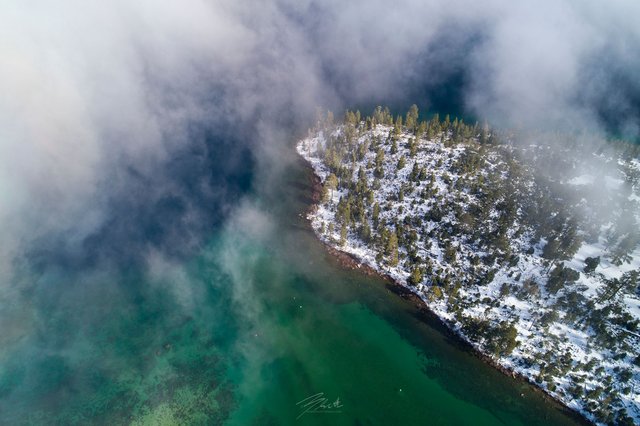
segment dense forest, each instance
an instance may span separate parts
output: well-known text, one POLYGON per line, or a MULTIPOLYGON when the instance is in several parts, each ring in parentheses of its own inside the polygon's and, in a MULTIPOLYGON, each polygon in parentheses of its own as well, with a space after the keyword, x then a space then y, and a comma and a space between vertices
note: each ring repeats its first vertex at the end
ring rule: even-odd
POLYGON ((405 115, 394 116, 385 108, 379 107, 367 118, 349 110, 339 123, 330 112, 319 116, 316 128, 296 148, 308 160, 323 183, 323 199, 310 218, 320 238, 339 249, 355 254, 364 262, 391 276, 417 293, 430 308, 473 345, 505 367, 521 373, 559 399, 601 424, 631 424, 640 420, 640 223, 640 146, 618 141, 595 142, 584 135, 544 132, 534 133, 498 131, 486 125, 434 114, 423 120, 414 104, 405 115))

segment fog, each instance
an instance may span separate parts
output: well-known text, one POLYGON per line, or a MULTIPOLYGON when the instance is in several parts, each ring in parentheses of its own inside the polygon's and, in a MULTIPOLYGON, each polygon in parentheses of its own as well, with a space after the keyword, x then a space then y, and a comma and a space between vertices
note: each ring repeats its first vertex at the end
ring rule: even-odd
MULTIPOLYGON (((277 143, 262 135, 281 132, 285 124, 311 122, 316 107, 335 109, 386 102, 403 108, 414 102, 426 108, 439 109, 438 100, 429 98, 443 86, 455 84, 446 101, 460 112, 503 126, 565 125, 594 132, 615 131, 636 136, 639 89, 635 76, 640 65, 634 52, 640 43, 640 30, 633 19, 640 11, 637 2, 586 3, 580 6, 566 1, 522 4, 495 0, 481 3, 460 0, 453 2, 350 2, 276 1, 257 5, 245 2, 66 2, 54 5, 39 1, 2 5, 0 83, 4 95, 0 105, 0 170, 2 258, 5 272, 8 260, 28 249, 36 240, 64 234, 64 244, 79 244, 108 220, 119 194, 132 192, 136 174, 153 182, 155 198, 179 192, 167 166, 179 152, 194 143, 194 128, 206 128, 227 138, 230 131, 252 150, 261 144, 277 143)), ((209 182, 212 192, 221 184, 209 182)))
MULTIPOLYGON (((243 212, 234 224, 262 236, 271 222, 259 212, 267 207, 244 201, 245 193, 276 183, 279 171, 293 158, 291 139, 313 125, 317 108, 334 110, 388 104, 399 112, 416 102, 423 111, 454 113, 508 128, 577 130, 599 138, 611 134, 634 138, 639 136, 640 92, 640 25, 640 3, 633 1, 590 2, 550 1, 525 3, 502 0, 398 1, 275 0, 267 2, 187 0, 179 1, 63 1, 54 3, 36 0, 0 5, 0 304, 0 322, 5 343, 45 317, 26 320, 16 313, 26 306, 38 311, 37 298, 47 299, 62 279, 60 270, 78 273, 65 295, 86 288, 82 304, 122 300, 121 288, 104 289, 111 273, 140 266, 153 281, 173 281, 179 307, 192 310, 199 294, 184 283, 190 278, 178 267, 182 259, 201 250, 209 234, 225 224, 229 216, 243 212)), ((222 261, 234 265, 231 250, 222 261)))

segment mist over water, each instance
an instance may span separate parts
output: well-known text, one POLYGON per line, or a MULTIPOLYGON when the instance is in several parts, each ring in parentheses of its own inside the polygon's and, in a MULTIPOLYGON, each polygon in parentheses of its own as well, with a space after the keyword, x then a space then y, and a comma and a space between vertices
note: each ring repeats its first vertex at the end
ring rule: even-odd
MULTIPOLYGON (((425 111, 459 114, 509 127, 564 126, 602 135, 612 132, 629 137, 638 136, 638 80, 634 79, 640 34, 633 17, 640 15, 636 2, 615 1, 604 8, 595 3, 544 2, 533 7, 503 1, 401 2, 392 8, 386 2, 278 1, 257 5, 244 2, 190 1, 182 2, 79 2, 14 4, 0 6, 0 150, 0 423, 108 423, 171 417, 184 406, 196 422, 230 418, 239 423, 260 410, 246 401, 255 390, 255 401, 289 408, 308 388, 339 392, 348 380, 336 380, 354 363, 363 363, 358 351, 372 351, 371 370, 387 372, 386 379, 415 372, 421 361, 412 358, 406 371, 390 367, 376 340, 334 359, 323 373, 324 354, 311 354, 365 335, 369 324, 408 353, 428 335, 399 313, 407 306, 384 307, 395 300, 379 288, 332 265, 299 218, 309 195, 305 177, 291 147, 293 139, 314 124, 316 109, 388 105, 398 112, 415 102, 425 111), (286 389, 274 401, 264 397, 274 391, 265 385, 273 378, 286 389), (313 323, 320 318, 324 324, 316 348, 313 323), (304 304, 318 306, 316 313, 304 317, 304 304), (340 290, 345 276, 354 282, 351 290, 340 290), (355 331, 339 330, 353 320, 355 331), (370 293, 376 302, 361 302, 370 293)), ((468 393, 448 386, 446 391, 484 410, 505 403, 502 395, 488 402, 472 400, 486 389, 479 385, 468 393)), ((288 421, 292 412, 272 410, 263 415, 273 420, 288 421)), ((369 396, 379 404, 394 388, 369 396)), ((416 379, 415 393, 426 384, 416 379)))
POLYGON ((17 319, 2 353, 0 420, 12 424, 122 424, 155 424, 183 422, 189 424, 286 424, 299 421, 296 402, 319 391, 340 399, 346 409, 334 417, 306 415, 301 424, 353 424, 354 420, 382 425, 394 420, 409 424, 429 418, 436 424, 537 424, 573 424, 572 420, 527 386, 500 374, 449 340, 438 327, 423 322, 417 310, 386 289, 385 283, 339 267, 316 239, 301 214, 310 203, 309 171, 285 144, 276 157, 278 163, 266 185, 238 186, 238 205, 219 226, 212 226, 199 249, 187 255, 157 251, 146 256, 145 264, 109 268, 89 265, 66 267, 52 261, 42 270, 21 270, 23 281, 36 286, 19 310, 4 310, 5 317, 17 319))
POLYGON ((378 104, 387 104, 399 113, 415 102, 424 111, 451 113, 509 128, 578 130, 601 136, 611 132, 633 138, 638 134, 637 58, 631 54, 640 43, 640 35, 633 19, 639 6, 634 2, 617 0, 605 7, 596 3, 547 2, 533 6, 494 0, 480 3, 463 0, 448 3, 403 1, 391 9, 385 2, 275 1, 256 6, 245 2, 212 1, 113 3, 106 5, 69 0, 55 7, 39 2, 29 5, 4 5, 2 12, 0 79, 4 96, 0 104, 0 192, 3 202, 0 207, 3 277, 12 270, 12 262, 29 252, 55 247, 56 251, 79 251, 111 233, 104 230, 115 225, 115 233, 146 232, 151 245, 189 246, 215 209, 226 211, 235 203, 226 200, 227 173, 245 173, 275 146, 276 153, 288 129, 305 130, 313 124, 317 107, 339 111, 347 107, 363 107, 365 113, 378 104), (123 225, 153 214, 161 218, 149 229, 123 225), (205 172, 213 157, 225 157, 205 172))

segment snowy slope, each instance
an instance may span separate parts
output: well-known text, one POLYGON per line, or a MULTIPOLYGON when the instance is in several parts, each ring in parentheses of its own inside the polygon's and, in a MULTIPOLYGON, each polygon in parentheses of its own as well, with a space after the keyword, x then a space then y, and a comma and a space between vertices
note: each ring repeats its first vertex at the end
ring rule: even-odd
MULTIPOLYGON (((640 424, 640 336, 634 327, 640 319, 640 300, 636 291, 624 291, 605 301, 605 292, 613 280, 640 268, 640 248, 635 247, 624 264, 615 265, 611 260, 611 248, 605 235, 611 224, 598 224, 600 235, 584 237, 572 258, 551 263, 541 255, 548 239, 536 237, 536 229, 525 222, 524 207, 518 205, 506 234, 508 241, 504 251, 492 263, 494 252, 474 239, 474 230, 460 225, 460 212, 471 211, 483 195, 469 189, 478 179, 512 183, 521 201, 537 194, 532 169, 522 166, 522 170, 506 167, 506 160, 518 147, 480 147, 477 142, 451 143, 450 133, 444 132, 428 140, 421 136, 417 139, 418 149, 411 158, 409 144, 414 135, 406 130, 395 136, 397 152, 392 152, 393 127, 382 125, 367 130, 360 124, 353 146, 374 145, 384 152, 384 177, 375 179, 373 167, 377 153, 369 149, 361 160, 347 163, 354 182, 358 179, 358 169, 364 170, 367 182, 378 184, 371 196, 382 207, 379 220, 392 230, 403 219, 419 236, 412 246, 419 265, 429 265, 421 282, 411 285, 408 279, 417 262, 410 261, 407 247, 399 246, 400 262, 394 267, 385 261, 374 243, 362 241, 354 226, 348 228, 346 241, 341 245, 341 227, 336 217, 338 202, 349 195, 349 188, 336 188, 309 217, 318 237, 338 249, 355 255, 364 263, 392 277, 412 290, 438 315, 479 350, 493 357, 498 363, 531 379, 553 396, 599 423, 633 421, 640 424), (510 325, 517 331, 517 346, 507 353, 496 350, 487 329, 506 330, 510 325), (580 273, 575 281, 566 282, 559 291, 549 291, 546 284, 553 266, 561 264, 580 273), (481 165, 472 172, 460 170, 461 158, 469 152, 481 155, 481 165), (431 182, 410 180, 414 165, 425 168, 431 182), (584 273, 585 259, 600 256, 600 264, 590 273, 584 273), (437 206, 447 206, 440 220, 424 220, 437 206), (434 281, 434 277, 447 277, 447 284, 434 281), (398 170, 398 160, 405 157, 405 166, 398 170), (403 187, 403 200, 397 196, 403 187), (454 259, 445 253, 455 251, 454 259), (480 283, 478 277, 489 277, 480 283)), ((297 149, 324 183, 331 172, 324 155, 329 140, 344 137, 345 125, 314 133, 298 143, 297 149)), ((586 172, 564 180, 563 188, 571 193, 576 188, 590 188, 595 185, 614 191, 622 185, 622 176, 606 176, 604 182, 586 172)), ((504 214, 498 205, 503 199, 497 197, 496 210, 484 211, 485 223, 498 222, 504 214)), ((594 204, 584 199, 574 202, 575 206, 585 205, 595 211, 594 204)), ((625 197, 634 202, 638 197, 636 191, 625 197)), ((369 211, 366 221, 374 228, 369 211)), ((528 147, 542 152, 544 147, 528 147)), ((636 160, 629 167, 639 168, 636 160)))

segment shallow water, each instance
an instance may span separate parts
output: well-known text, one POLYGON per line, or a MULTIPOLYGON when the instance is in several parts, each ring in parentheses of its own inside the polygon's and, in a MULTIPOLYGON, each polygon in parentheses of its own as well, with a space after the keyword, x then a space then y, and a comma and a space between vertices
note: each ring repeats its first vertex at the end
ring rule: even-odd
POLYGON ((16 296, 25 303, 2 307, 3 330, 0 353, 0 424, 205 424, 258 425, 305 424, 385 425, 398 424, 462 425, 575 424, 575 420, 526 384, 507 377, 477 359, 432 321, 422 318, 417 308, 389 291, 384 281, 341 268, 314 236, 301 215, 310 201, 309 170, 300 159, 293 159, 290 166, 276 174, 276 183, 250 193, 224 227, 214 230, 208 245, 195 256, 180 262, 158 259, 151 273, 134 270, 116 274, 101 270, 79 276, 65 270, 40 272, 25 268, 21 279, 37 282, 32 293, 16 296), (321 391, 332 403, 339 399, 339 409, 304 414, 298 402, 321 391), (38 287, 56 285, 56 297, 38 297, 38 287))
POLYGON ((253 315, 255 333, 246 338, 245 367, 240 374, 237 407, 231 414, 230 424, 432 424, 436 425, 475 424, 576 424, 574 420, 546 400, 530 386, 509 378, 483 363, 456 341, 452 341, 439 325, 422 317, 416 307, 392 293, 384 281, 341 268, 329 255, 308 229, 305 220, 294 214, 305 208, 310 187, 299 185, 308 181, 305 169, 298 161, 288 174, 290 180, 278 197, 291 207, 291 213, 277 212, 278 219, 270 233, 281 237, 264 241, 262 247, 245 242, 250 259, 259 259, 246 278, 256 293, 264 295, 253 315), (295 403, 321 391, 332 403, 338 397, 342 406, 339 413, 304 414, 295 403))

